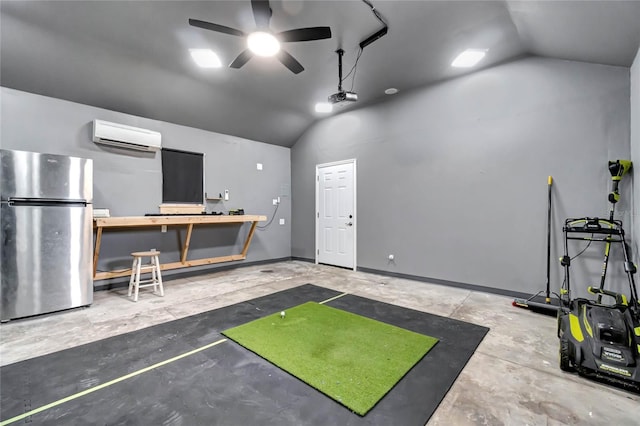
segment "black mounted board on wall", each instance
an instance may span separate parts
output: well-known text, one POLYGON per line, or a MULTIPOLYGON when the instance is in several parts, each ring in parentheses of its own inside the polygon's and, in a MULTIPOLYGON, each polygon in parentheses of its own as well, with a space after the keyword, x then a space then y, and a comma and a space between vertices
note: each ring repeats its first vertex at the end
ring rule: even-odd
POLYGON ((162 203, 203 203, 204 199, 204 154, 167 148, 162 148, 161 154, 162 160, 162 173, 163 177, 162 192, 162 203))

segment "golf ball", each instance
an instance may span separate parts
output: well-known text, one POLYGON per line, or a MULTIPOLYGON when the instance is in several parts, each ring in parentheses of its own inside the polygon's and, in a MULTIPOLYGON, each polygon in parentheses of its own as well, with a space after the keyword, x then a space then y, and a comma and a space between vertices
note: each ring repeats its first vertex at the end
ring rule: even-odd
POLYGON ((281 318, 284 318, 285 316, 285 311, 281 311, 280 316, 281 314, 281 318))

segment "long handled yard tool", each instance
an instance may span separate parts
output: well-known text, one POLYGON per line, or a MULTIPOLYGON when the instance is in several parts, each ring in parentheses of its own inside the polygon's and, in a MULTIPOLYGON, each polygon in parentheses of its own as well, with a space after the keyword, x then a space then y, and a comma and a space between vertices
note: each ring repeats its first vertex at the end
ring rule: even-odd
POLYGON ((548 176, 548 198, 547 221, 547 253, 546 276, 546 289, 539 292, 527 299, 521 298, 515 298, 512 304, 514 306, 532 310, 537 312, 551 315, 555 315, 560 307, 556 304, 552 303, 550 288, 550 272, 551 250, 551 234, 552 192, 553 180, 552 176, 548 176), (540 299, 542 294, 544 294, 544 301, 537 301, 540 299))
MULTIPOLYGON (((619 184, 623 176, 627 174, 632 167, 632 162, 629 160, 618 160, 614 161, 609 161, 608 166, 611 175, 612 183, 612 189, 608 196, 610 204, 609 219, 610 223, 614 221, 614 217, 615 207, 620 198, 619 189, 619 184)), ((608 262, 611 246, 611 238, 606 239, 604 258, 601 275, 599 290, 603 290, 605 287, 605 283, 608 266, 608 262)), ((598 294, 597 300, 599 304, 602 300, 602 294, 598 294)))

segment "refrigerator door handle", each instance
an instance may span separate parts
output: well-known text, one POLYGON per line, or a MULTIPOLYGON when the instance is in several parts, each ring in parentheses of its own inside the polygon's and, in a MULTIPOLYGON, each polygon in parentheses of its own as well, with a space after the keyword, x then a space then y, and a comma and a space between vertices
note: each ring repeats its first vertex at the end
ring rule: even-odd
POLYGON ((71 199, 49 198, 44 197, 40 198, 32 198, 12 197, 8 197, 7 200, 8 202, 27 203, 32 203, 36 202, 45 203, 81 203, 86 204, 88 200, 80 199, 71 199))
POLYGON ((88 203, 84 200, 70 200, 48 199, 14 199, 7 200, 7 204, 9 207, 24 206, 59 206, 63 207, 68 206, 86 206, 88 203))

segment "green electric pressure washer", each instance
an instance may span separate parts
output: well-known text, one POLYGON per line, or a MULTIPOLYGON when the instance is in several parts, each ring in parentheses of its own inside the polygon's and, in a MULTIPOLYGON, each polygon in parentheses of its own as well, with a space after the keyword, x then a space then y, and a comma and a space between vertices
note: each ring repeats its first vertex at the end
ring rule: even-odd
POLYGON ((561 292, 560 308, 558 312, 558 336, 560 340, 560 368, 565 371, 576 371, 581 375, 624 387, 640 393, 640 307, 634 276, 637 267, 631 262, 622 222, 614 219, 615 204, 620 200, 618 185, 624 175, 631 169, 632 163, 627 160, 609 161, 613 184, 608 198, 611 204, 609 219, 587 217, 566 219, 563 229, 564 237, 564 256, 560 259, 565 272, 565 277, 561 292), (570 284, 570 267, 573 259, 569 256, 568 240, 581 240, 590 242, 601 242, 605 244, 605 253, 599 287, 588 286, 588 292, 596 296, 594 300, 583 298, 571 299, 570 284), (621 244, 624 261, 624 267, 629 287, 629 295, 614 292, 604 288, 611 244, 621 244))

